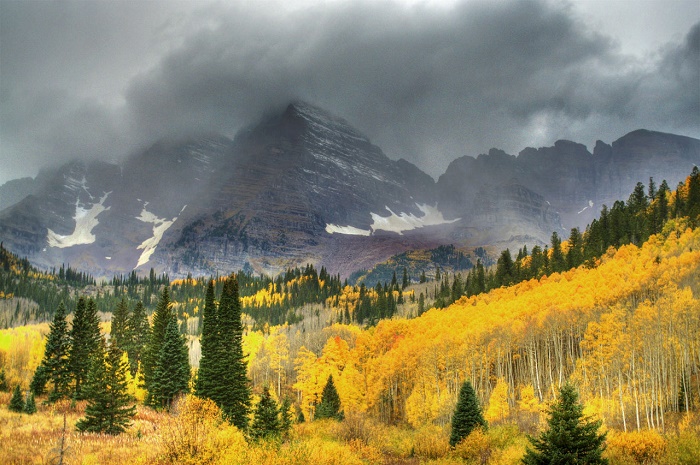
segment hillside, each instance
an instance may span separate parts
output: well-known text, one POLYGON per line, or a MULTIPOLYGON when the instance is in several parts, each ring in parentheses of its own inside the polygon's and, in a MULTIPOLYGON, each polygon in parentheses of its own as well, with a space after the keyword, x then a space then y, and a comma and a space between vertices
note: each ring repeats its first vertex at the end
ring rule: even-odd
MULTIPOLYGON (((421 463, 439 459, 452 464, 487 453, 485 463, 516 463, 525 451, 524 432, 534 433, 541 428, 545 408, 566 380, 576 385, 587 414, 600 419, 609 433, 607 456, 616 463, 684 463, 698 451, 700 390, 700 229, 698 223, 700 173, 696 169, 675 192, 655 192, 644 208, 635 207, 635 193, 626 204, 613 206, 615 221, 609 224, 603 215, 583 233, 579 266, 567 267, 575 247, 562 242, 562 271, 554 271, 556 249, 548 250, 545 268, 534 267, 530 254, 519 254, 515 285, 499 286, 503 260, 487 272, 491 291, 456 295, 451 305, 415 313, 415 293, 427 294, 438 282, 403 285, 398 282, 370 287, 341 285, 339 279, 309 266, 268 281, 242 274, 242 305, 251 310, 287 306, 304 315, 304 320, 280 325, 269 324, 263 312, 249 320, 242 342, 247 358, 247 376, 256 398, 268 386, 275 400, 291 399, 301 422, 278 448, 247 441, 236 428, 218 424, 217 413, 190 397, 182 407, 200 404, 198 413, 160 414, 141 406, 126 439, 132 453, 118 449, 120 443, 95 437, 78 450, 81 457, 109 452, 113 463, 127 463, 136 456, 164 463, 172 462, 177 447, 195 447, 194 460, 198 462, 208 453, 213 463, 229 463, 233 454, 251 460, 327 463, 329 455, 342 457, 342 463, 421 463), (491 430, 476 434, 452 452, 447 448, 447 436, 460 385, 465 380, 471 381, 491 430), (312 421, 328 376, 332 374, 346 419, 339 424, 312 421), (205 429, 194 442, 158 428, 164 425, 187 429, 197 417, 205 429), (652 226, 661 198, 668 200, 665 224, 652 226), (600 248, 601 232, 610 244, 601 256, 589 252, 600 248), (364 299, 371 303, 372 314, 364 315, 364 299), (325 451, 322 456, 309 455, 309 450, 325 451), (153 450, 144 445, 152 441, 159 445, 153 450), (674 216, 673 211, 691 216, 674 216)), ((0 332, 0 360, 6 381, 26 386, 40 359, 46 325, 21 327, 0 332)), ((37 416, 20 420, 31 430, 41 429, 54 438, 38 447, 45 452, 61 435, 52 409, 42 406, 37 416)), ((201 306, 204 280, 187 279, 170 283, 181 302, 201 306)), ((25 262, 5 252, 6 267, 16 274, 37 273, 25 262)), ((72 425, 83 413, 83 403, 66 409, 72 425)), ((129 279, 114 279, 112 285, 130 295, 129 279)), ((180 328, 195 335, 197 325, 186 324, 180 328)), ((175 302, 176 315, 183 319, 182 304, 175 302)), ((19 457, 5 452, 10 464, 19 457)), ((12 417, 0 416, 0 422, 16 421, 12 417)), ((69 432, 69 441, 78 442, 80 438, 69 432)))

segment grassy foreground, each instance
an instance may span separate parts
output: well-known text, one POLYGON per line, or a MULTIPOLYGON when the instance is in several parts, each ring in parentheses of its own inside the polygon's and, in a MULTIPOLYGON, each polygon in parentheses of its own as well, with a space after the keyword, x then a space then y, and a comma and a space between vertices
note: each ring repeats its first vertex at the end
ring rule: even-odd
MULTIPOLYGON (((66 403, 49 406, 39 404, 37 413, 33 415, 11 413, 4 407, 9 401, 9 394, 1 393, 0 399, 0 464, 41 464, 58 463, 63 438, 63 463, 72 465, 107 464, 254 464, 322 465, 383 464, 387 465, 418 464, 518 464, 528 443, 525 435, 513 424, 496 425, 485 432, 476 431, 451 451, 448 445, 449 427, 430 426, 417 429, 384 426, 362 416, 351 415, 342 422, 322 421, 295 425, 290 437, 285 440, 248 443, 241 432, 221 420, 219 410, 211 403, 191 396, 180 402, 177 414, 159 413, 141 405, 128 432, 119 436, 77 433, 74 425, 84 412, 84 404, 71 405, 66 403), (65 438, 63 431, 64 413, 66 421, 65 438)), ((674 432, 665 435, 652 431, 625 433, 609 431, 606 455, 613 464, 700 464, 700 420, 690 415, 679 422, 674 432)))

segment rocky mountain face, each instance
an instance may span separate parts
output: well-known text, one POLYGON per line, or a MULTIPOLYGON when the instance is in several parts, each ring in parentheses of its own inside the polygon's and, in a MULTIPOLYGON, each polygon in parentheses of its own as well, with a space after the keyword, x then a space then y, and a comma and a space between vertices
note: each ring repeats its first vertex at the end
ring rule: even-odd
POLYGON ((276 273, 288 267, 310 262, 346 276, 360 268, 367 268, 405 250, 431 248, 446 244, 505 247, 547 242, 552 231, 565 232, 573 226, 584 227, 598 212, 603 204, 626 198, 638 180, 667 179, 672 188, 700 161, 700 140, 642 130, 631 133, 608 145, 599 141, 592 154, 583 145, 560 140, 552 147, 523 150, 517 157, 495 149, 476 158, 464 156, 454 161, 437 182, 406 160, 391 160, 347 122, 304 102, 295 102, 279 113, 240 133, 233 141, 215 134, 160 142, 121 164, 74 162, 29 180, 17 180, 0 187, 0 238, 8 249, 45 268, 67 263, 98 276, 152 268, 175 275, 230 272, 250 264, 256 272, 276 273))
POLYGON ((537 239, 546 241, 546 237, 537 234, 538 230, 558 231, 564 237, 573 226, 582 229, 598 215, 603 204, 610 206, 617 200, 626 200, 638 181, 648 185, 649 178, 653 177, 657 186, 666 179, 672 189, 688 175, 694 165, 700 164, 700 141, 692 138, 638 129, 608 145, 598 140, 592 154, 584 145, 562 140, 556 142, 553 147, 527 148, 520 152, 517 157, 496 149, 475 158, 465 156, 454 160, 437 182, 439 205, 446 215, 459 216, 473 219, 463 225, 454 235, 480 237, 486 244, 501 241, 506 243, 533 242, 537 239), (510 237, 504 232, 509 230, 513 233, 510 237), (502 231, 494 237, 493 231, 502 231))

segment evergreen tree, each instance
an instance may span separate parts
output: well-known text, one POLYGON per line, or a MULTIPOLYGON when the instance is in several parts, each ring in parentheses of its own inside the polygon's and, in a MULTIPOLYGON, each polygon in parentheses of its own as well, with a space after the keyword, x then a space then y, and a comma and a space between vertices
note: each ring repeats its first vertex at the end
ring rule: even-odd
POLYGON ((557 272, 561 272, 566 269, 566 265, 564 257, 561 246, 561 240, 556 232, 552 232, 551 241, 552 249, 551 258, 550 269, 552 273, 557 272))
POLYGON ((591 421, 583 417, 583 405, 578 402, 578 396, 573 386, 566 384, 561 388, 558 400, 549 409, 548 429, 542 432, 538 438, 529 438, 534 450, 528 448, 522 460, 522 464, 529 465, 560 464, 607 464, 608 460, 601 457, 605 447, 605 434, 597 434, 602 421, 591 421))
POLYGON ((293 421, 292 412, 292 406, 291 401, 286 396, 281 405, 279 410, 280 426, 280 432, 285 439, 288 435, 292 428, 293 421))
POLYGON ((153 315, 153 324, 149 340, 142 357, 142 367, 145 386, 148 391, 152 391, 151 385, 153 381, 154 374, 158 363, 165 336, 166 329, 173 316, 168 286, 164 286, 162 293, 153 315))
POLYGON ((91 299, 86 301, 84 297, 80 297, 77 304, 73 321, 73 325, 70 333, 71 345, 68 364, 72 377, 75 383, 74 390, 75 399, 84 399, 83 390, 83 386, 88 376, 88 372, 94 357, 101 358, 100 349, 100 345, 102 338, 100 334, 99 319, 95 302, 91 299))
POLYGON ((36 406, 34 393, 30 391, 28 395, 27 396, 26 401, 23 408, 24 413, 31 414, 29 415, 36 413, 37 409, 36 406))
POLYGON ((135 414, 135 406, 132 398, 128 395, 126 378, 129 367, 128 363, 122 359, 122 352, 115 344, 111 344, 105 354, 102 342, 101 349, 102 357, 93 357, 85 390, 85 394, 88 401, 85 411, 85 416, 77 422, 76 427, 79 431, 84 432, 104 433, 114 435, 119 434, 126 430, 135 414))
POLYGON ((243 353, 242 344, 243 327, 241 320, 241 307, 237 277, 232 274, 224 283, 218 309, 218 317, 220 357, 217 357, 216 371, 214 377, 217 381, 216 386, 212 387, 213 400, 219 405, 228 421, 242 430, 246 430, 248 423, 248 414, 250 409, 251 395, 249 383, 247 376, 247 362, 243 353))
POLYGON ((130 370, 133 377, 136 374, 139 364, 142 363, 144 353, 150 340, 151 330, 143 303, 140 301, 136 303, 133 311, 130 316, 129 321, 127 326, 129 331, 128 344, 126 349, 130 365, 130 370))
POLYGON ((407 269, 405 266, 403 269, 402 285, 402 289, 406 289, 409 285, 409 279, 407 269))
POLYGON ((511 254, 508 248, 501 253, 501 254, 497 262, 496 275, 496 282, 498 286, 510 286, 515 280, 515 269, 511 254))
POLYGON ((51 382, 52 387, 48 397, 48 402, 54 402, 69 395, 69 387, 71 375, 69 367, 70 339, 66 319, 66 308, 62 301, 55 312, 53 322, 49 325, 50 330, 48 335, 43 359, 34 376, 30 388, 35 394, 43 394, 46 382, 51 382))
POLYGON ((455 447, 459 442, 470 434, 475 428, 479 427, 486 428, 487 424, 483 417, 474 389, 469 381, 465 381, 460 390, 458 400, 452 420, 452 430, 449 442, 451 447, 455 447))
POLYGON ((34 395, 43 395, 46 391, 46 385, 48 381, 47 372, 46 367, 41 363, 37 368, 32 378, 30 385, 30 390, 36 394, 34 395))
POLYGON ((419 295, 418 303, 417 316, 418 316, 422 315, 425 311, 425 297, 422 291, 419 295))
POLYGON ((280 434, 280 424, 278 414, 277 404, 271 396, 268 388, 265 386, 260 400, 255 410, 253 422, 251 426, 250 436, 254 439, 267 439, 275 437, 280 434))
POLYGON ((23 412, 24 406, 24 402, 20 385, 17 385, 14 390, 8 407, 10 411, 16 412, 20 413, 23 412))
POLYGON ((0 391, 4 392, 8 390, 8 386, 4 367, 0 367, 0 391))
POLYGON ((569 240, 569 248, 566 257, 567 268, 571 269, 577 267, 583 263, 583 239, 578 228, 572 228, 570 233, 569 240))
POLYGON ((122 298, 120 302, 117 305, 113 314, 111 324, 111 341, 123 350, 127 349, 129 345, 130 334, 129 321, 130 321, 129 314, 129 310, 125 298, 122 298))
POLYGON ((157 408, 170 408, 176 397, 189 391, 190 368, 188 350, 184 336, 179 333, 176 318, 173 314, 167 327, 162 347, 159 356, 158 362, 154 370, 153 379, 148 391, 147 404, 157 408))
POLYGON ((327 418, 341 420, 343 419, 343 414, 340 410, 341 405, 339 396, 334 384, 332 375, 330 375, 324 388, 322 393, 321 402, 316 406, 315 413, 315 419, 325 419, 327 418))
POLYGON ((213 388, 217 381, 215 378, 216 370, 216 366, 219 362, 216 358, 220 356, 218 336, 217 311, 214 290, 214 281, 210 280, 207 287, 204 306, 202 313, 202 331, 200 341, 201 351, 201 355, 195 388, 196 395, 202 398, 208 398, 217 401, 214 397, 213 388))

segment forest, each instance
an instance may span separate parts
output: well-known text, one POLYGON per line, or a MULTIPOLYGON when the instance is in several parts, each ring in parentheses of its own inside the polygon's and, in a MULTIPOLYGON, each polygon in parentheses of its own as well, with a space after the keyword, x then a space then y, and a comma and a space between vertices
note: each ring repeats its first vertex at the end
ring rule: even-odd
POLYGON ((566 241, 553 234, 549 245, 502 252, 491 267, 481 261, 465 270, 410 277, 409 266, 398 266, 383 283, 352 285, 309 265, 272 278, 245 273, 170 281, 167 277, 117 277, 105 284, 69 268, 42 272, 1 248, 3 299, 13 304, 2 308, 5 328, 0 333, 0 401, 24 414, 1 408, 3 463, 47 463, 59 457, 66 463, 383 463, 525 463, 553 423, 554 412, 568 401, 597 436, 600 458, 585 463, 699 463, 700 438, 700 174, 697 168, 673 191, 665 184, 638 184, 628 200, 604 209, 585 231, 572 230, 566 241), (453 441, 465 415, 460 409, 467 405, 481 416, 477 426, 453 441), (97 419, 107 417, 114 420, 106 430, 97 419), (105 400, 104 391, 119 393, 105 400))

